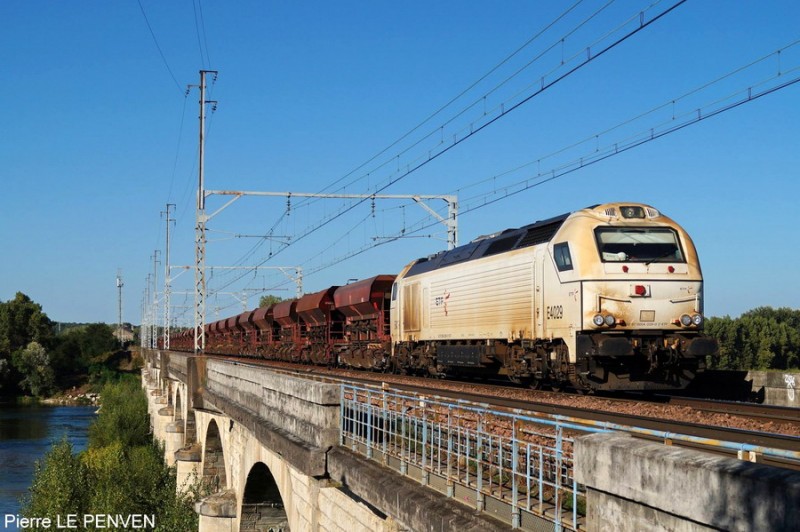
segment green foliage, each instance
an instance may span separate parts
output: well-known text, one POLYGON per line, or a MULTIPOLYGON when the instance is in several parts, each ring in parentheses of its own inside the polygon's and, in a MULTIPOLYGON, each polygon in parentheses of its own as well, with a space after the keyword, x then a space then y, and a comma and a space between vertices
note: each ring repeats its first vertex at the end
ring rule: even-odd
POLYGON ((33 341, 48 347, 53 337, 51 320, 42 311, 42 307, 34 302, 25 294, 18 292, 14 299, 0 304, 0 355, 8 356, 26 346, 33 341))
POLYGON ((46 348, 50 347, 53 339, 52 322, 42 311, 41 306, 35 303, 25 294, 18 292, 13 300, 5 302, 0 302, 0 387, 7 391, 15 387, 21 378, 11 363, 12 356, 34 341, 46 348))
POLYGON ((790 369, 800 367, 800 309, 760 307, 747 312, 735 319, 725 316, 721 318, 710 318, 706 323, 705 332, 719 341, 720 347, 720 357, 709 361, 709 367, 716 369, 745 370, 752 369, 790 369))
POLYGON ((40 396, 53 391, 57 387, 69 387, 84 378, 90 367, 94 364, 94 381, 102 383, 112 379, 115 369, 106 363, 109 355, 117 349, 118 343, 113 334, 113 328, 103 323, 85 324, 71 324, 66 331, 56 336, 53 331, 55 325, 43 312, 41 306, 22 293, 17 293, 15 299, 0 303, 0 386, 4 393, 14 393, 17 388, 40 396), (44 351, 31 352, 28 346, 34 341, 44 351), (95 360, 105 356, 102 360, 95 360))
POLYGON ((69 514, 154 515, 158 531, 197 530, 198 518, 192 506, 198 495, 197 489, 190 490, 190 495, 176 496, 175 468, 167 468, 163 461, 163 448, 153 443, 149 433, 146 397, 135 379, 123 379, 119 383, 107 385, 103 390, 103 404, 99 417, 90 428, 89 448, 81 454, 73 454, 71 445, 65 441, 55 444, 41 462, 37 463, 35 477, 28 497, 23 503, 22 514, 29 517, 52 517, 69 514))
POLYGON ((118 347, 118 342, 113 333, 113 328, 103 323, 95 323, 71 328, 57 337, 56 346, 51 357, 53 366, 58 375, 62 377, 62 384, 71 376, 89 374, 90 381, 94 384, 102 384, 114 380, 117 372, 112 366, 114 361, 109 359, 118 347))
POLYGON ((106 353, 115 351, 119 344, 118 340, 114 337, 112 328, 106 324, 102 323, 94 323, 86 326, 80 339, 80 344, 82 356, 86 359, 90 359, 106 353))
POLYGON ((86 468, 79 456, 73 453, 72 445, 65 438, 53 445, 41 461, 36 462, 33 482, 28 495, 23 501, 22 511, 24 515, 32 517, 49 517, 54 520, 58 515, 75 514, 84 514, 88 508, 86 504, 90 492, 86 468))
POLYGON ((137 381, 132 378, 122 380, 118 383, 105 385, 101 393, 102 401, 101 415, 89 428, 89 441, 90 447, 95 448, 105 447, 117 442, 126 447, 131 447, 150 444, 151 438, 149 431, 149 422, 147 410, 147 401, 137 381))
POLYGON ((276 303, 278 303, 285 300, 283 298, 273 295, 265 295, 260 298, 259 307, 267 307, 276 303))
POLYGON ((79 330, 74 329, 58 335, 55 347, 51 351, 51 363, 56 374, 63 377, 76 374, 85 373, 87 369, 87 362, 81 354, 80 339, 83 333, 79 330))
POLYGON ((15 352, 12 357, 12 361, 14 366, 23 377, 19 385, 24 389, 28 391, 36 397, 40 397, 49 393, 53 388, 55 380, 55 374, 51 366, 48 354, 44 347, 35 341, 31 341, 25 349, 15 352))

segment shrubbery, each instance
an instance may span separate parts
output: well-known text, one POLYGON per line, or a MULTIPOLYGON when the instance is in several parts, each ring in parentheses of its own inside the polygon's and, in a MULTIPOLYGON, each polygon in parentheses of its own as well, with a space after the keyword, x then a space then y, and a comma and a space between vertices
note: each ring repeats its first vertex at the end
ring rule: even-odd
POLYGON ((42 460, 37 462, 34 480, 29 495, 23 503, 22 513, 27 517, 49 517, 55 521, 56 517, 71 514, 154 515, 157 531, 185 531, 197 529, 197 516, 192 507, 194 496, 176 497, 175 469, 166 467, 163 461, 163 449, 153 443, 149 430, 146 397, 135 379, 124 379, 119 382, 105 386, 102 393, 103 403, 98 419, 90 426, 89 447, 85 452, 75 454, 71 444, 65 440, 55 443, 42 460))

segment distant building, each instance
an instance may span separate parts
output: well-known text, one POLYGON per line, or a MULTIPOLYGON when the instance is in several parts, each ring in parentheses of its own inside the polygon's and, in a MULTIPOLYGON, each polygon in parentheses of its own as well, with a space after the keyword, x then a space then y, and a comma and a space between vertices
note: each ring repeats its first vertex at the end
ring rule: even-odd
POLYGON ((116 339, 122 342, 132 342, 134 337, 134 333, 132 325, 127 323, 123 323, 121 331, 120 331, 117 325, 112 325, 113 334, 116 339))

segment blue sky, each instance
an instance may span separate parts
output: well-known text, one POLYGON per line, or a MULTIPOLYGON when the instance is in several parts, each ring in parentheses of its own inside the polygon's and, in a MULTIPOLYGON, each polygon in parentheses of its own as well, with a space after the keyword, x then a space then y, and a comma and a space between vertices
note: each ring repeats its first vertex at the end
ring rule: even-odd
MULTIPOLYGON (((583 1, 536 40, 490 74, 493 68, 566 11, 573 2, 226 2, 205 0, 48 2, 6 0, 0 3, 3 111, 0 148, 0 243, 0 300, 25 291, 56 321, 117 321, 115 277, 120 268, 124 279, 124 320, 139 323, 144 286, 154 249, 164 250, 164 204, 175 202, 172 264, 193 264, 194 193, 197 179, 198 92, 185 86, 198 83, 200 68, 220 71, 208 97, 220 103, 209 115, 206 150, 207 189, 317 192, 346 175, 349 193, 369 193, 439 150, 523 97, 585 59, 588 44, 594 52, 632 28, 625 26, 605 39, 597 39, 643 9, 646 21, 675 2, 624 2, 583 1), (486 74, 467 94, 368 165, 361 166, 486 74), (522 69, 554 42, 556 47, 522 69), (573 32, 594 11, 601 12, 573 32)), ((599 153, 613 145, 722 106, 748 86, 757 92, 798 76, 798 44, 692 96, 681 96, 800 39, 800 6, 790 1, 758 2, 689 1, 385 190, 388 194, 458 194, 463 210, 503 194, 506 186, 599 153), (663 104, 668 105, 622 128, 607 130, 663 104)), ((655 206, 686 227, 698 247, 706 281, 706 313, 735 315, 760 305, 799 307, 797 205, 800 194, 800 84, 796 84, 633 149, 460 216, 460 241, 607 201, 640 201, 655 206)), ((381 273, 394 273, 412 259, 444 248, 441 227, 413 230, 432 223, 421 208, 407 201, 389 200, 362 203, 305 238, 300 236, 350 203, 293 199, 287 216, 285 198, 242 198, 209 222, 208 265, 303 266, 306 292, 381 273), (346 256, 404 230, 407 236, 343 261, 346 256), (271 229, 274 240, 235 235, 267 235, 271 229)), ((294 291, 276 270, 223 272, 210 272, 209 320, 239 312, 244 292, 254 307, 259 287, 286 298, 294 291)), ((191 272, 173 280, 175 307, 191 303, 191 272)), ((179 323, 187 323, 192 313, 176 307, 179 323)), ((208 211, 219 209, 225 200, 211 196, 208 211)))

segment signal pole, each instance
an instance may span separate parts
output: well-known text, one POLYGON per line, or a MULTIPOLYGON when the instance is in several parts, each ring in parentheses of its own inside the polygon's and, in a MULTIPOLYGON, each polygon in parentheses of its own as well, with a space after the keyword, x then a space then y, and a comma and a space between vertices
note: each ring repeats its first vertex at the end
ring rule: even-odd
POLYGON ((121 269, 119 269, 116 278, 116 284, 118 291, 118 326, 117 331, 118 337, 120 344, 120 348, 124 350, 124 344, 122 332, 122 294, 123 282, 121 274, 121 269))

